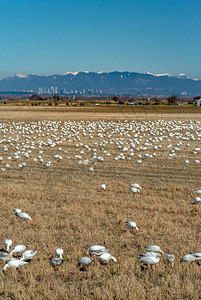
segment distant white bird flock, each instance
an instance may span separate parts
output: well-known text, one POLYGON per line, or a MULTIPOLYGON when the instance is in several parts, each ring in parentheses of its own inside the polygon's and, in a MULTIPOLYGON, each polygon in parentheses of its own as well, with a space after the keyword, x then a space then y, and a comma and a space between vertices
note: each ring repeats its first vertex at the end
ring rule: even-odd
MULTIPOLYGON (((106 264, 111 260, 115 262, 116 264, 117 260, 109 251, 105 246, 97 245, 93 245, 87 250, 87 254, 90 256, 94 256, 97 257, 100 262, 106 264)), ((85 268, 84 269, 90 265, 93 261, 91 258, 87 257, 81 257, 79 261, 79 265, 83 267, 81 268, 85 268)))
MULTIPOLYGON (((8 172, 14 168, 21 170, 34 163, 41 167, 49 168, 58 163, 64 160, 68 160, 80 166, 86 166, 90 164, 89 171, 94 172, 95 170, 94 165, 103 163, 110 160, 125 162, 135 160, 136 164, 146 164, 146 161, 151 159, 156 160, 159 155, 161 150, 166 153, 168 159, 176 159, 182 149, 186 149, 187 153, 184 162, 186 166, 192 164, 200 164, 200 135, 201 121, 167 121, 163 120, 151 121, 111 121, 81 121, 77 122, 73 121, 49 121, 45 120, 41 121, 28 123, 24 122, 0 122, 0 129, 3 133, 3 137, 0 141, 1 146, 0 153, 0 171, 8 172), (88 142, 86 145, 86 138, 88 138, 88 142), (55 152, 52 155, 51 150, 55 152)), ((138 188, 131 185, 131 189, 138 188)))
POLYGON ((4 268, 2 269, 5 271, 9 268, 16 268, 16 269, 24 265, 29 263, 29 261, 33 259, 33 258, 37 252, 36 250, 26 250, 27 248, 27 246, 23 245, 16 245, 13 250, 9 253, 10 247, 12 247, 12 243, 13 244, 11 239, 5 239, 4 244, 6 246, 6 250, 7 252, 0 253, 0 260, 4 262, 5 264, 4 268), (17 258, 13 257, 13 253, 17 255, 17 258), (20 259, 16 259, 20 257, 18 256, 22 256, 21 257, 20 259))

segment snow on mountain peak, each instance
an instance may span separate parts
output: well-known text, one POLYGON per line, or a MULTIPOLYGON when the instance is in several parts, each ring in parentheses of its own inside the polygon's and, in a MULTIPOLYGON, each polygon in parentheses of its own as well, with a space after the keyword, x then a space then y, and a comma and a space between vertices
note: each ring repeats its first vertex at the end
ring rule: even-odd
POLYGON ((66 75, 71 74, 75 76, 76 75, 80 73, 80 72, 85 73, 89 73, 89 71, 78 71, 74 72, 67 72, 63 74, 66 75))
POLYGON ((173 76, 180 79, 190 79, 190 77, 189 77, 185 74, 184 73, 180 73, 180 74, 173 76))
POLYGON ((76 75, 80 72, 78 71, 74 72, 68 72, 64 73, 64 75, 73 74, 71 75, 76 75))
POLYGON ((157 74, 152 73, 147 71, 146 74, 148 75, 152 75, 156 77, 166 76, 170 77, 169 73, 157 74))
POLYGON ((16 74, 15 76, 19 78, 27 78, 29 76, 21 74, 16 74))

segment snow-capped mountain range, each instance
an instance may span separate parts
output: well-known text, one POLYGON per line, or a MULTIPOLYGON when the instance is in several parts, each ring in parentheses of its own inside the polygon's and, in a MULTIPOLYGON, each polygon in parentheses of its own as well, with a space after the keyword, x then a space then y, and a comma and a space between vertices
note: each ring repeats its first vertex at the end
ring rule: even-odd
POLYGON ((46 91, 51 89, 53 87, 59 93, 61 90, 70 93, 75 92, 85 94, 89 90, 93 93, 98 93, 107 94, 109 85, 110 94, 121 94, 134 95, 139 94, 160 95, 169 95, 171 90, 174 95, 181 95, 182 93, 190 95, 201 95, 201 81, 196 79, 192 79, 185 74, 181 73, 181 74, 172 76, 167 73, 161 74, 154 74, 150 72, 143 73, 129 72, 107 72, 103 71, 99 72, 79 71, 77 72, 67 72, 63 75, 56 75, 43 76, 35 74, 26 75, 18 74, 0 80, 0 92, 17 91, 32 91, 36 93, 41 89, 46 91))

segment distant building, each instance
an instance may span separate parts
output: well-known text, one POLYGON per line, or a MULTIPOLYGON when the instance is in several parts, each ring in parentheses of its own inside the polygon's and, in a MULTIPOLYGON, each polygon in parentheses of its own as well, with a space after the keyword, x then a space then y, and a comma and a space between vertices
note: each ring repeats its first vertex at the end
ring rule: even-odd
POLYGON ((197 106, 200 106, 201 104, 201 95, 193 98, 195 99, 193 100, 197 100, 196 101, 197 106))

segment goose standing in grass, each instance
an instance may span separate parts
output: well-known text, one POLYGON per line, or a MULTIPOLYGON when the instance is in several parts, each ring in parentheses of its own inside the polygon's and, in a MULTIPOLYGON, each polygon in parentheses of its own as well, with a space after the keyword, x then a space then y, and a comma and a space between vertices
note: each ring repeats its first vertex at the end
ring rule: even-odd
POLYGON ((15 209, 14 211, 16 216, 20 218, 21 219, 27 219, 31 220, 31 217, 26 213, 21 212, 21 210, 19 209, 15 209))
POLYGON ((106 189, 106 184, 101 184, 101 189, 105 191, 106 189))
POLYGON ((88 257, 84 257, 80 258, 80 259, 78 264, 83 266, 84 268, 90 265, 93 261, 94 260, 92 260, 88 257))
POLYGON ((143 264, 149 265, 153 265, 158 263, 160 259, 158 257, 150 256, 144 256, 139 259, 143 264))
POLYGON ((134 184, 130 184, 130 187, 133 187, 137 189, 141 189, 141 186, 139 184, 135 183, 134 184))
POLYGON ((117 260, 117 259, 109 253, 104 253, 100 255, 99 258, 101 261, 106 263, 110 261, 111 260, 113 260, 116 264, 117 260))
POLYGON ((12 251, 10 253, 11 257, 13 253, 15 253, 19 254, 20 253, 21 254, 25 251, 27 247, 24 245, 16 245, 12 251))
POLYGON ((196 197, 192 200, 194 200, 194 204, 201 203, 201 198, 200 197, 196 197))
POLYGON ((24 260, 24 261, 33 259, 33 258, 37 252, 36 250, 26 250, 23 254, 21 259, 19 260, 24 260))
POLYGON ((201 253, 191 253, 191 255, 193 255, 196 259, 196 261, 201 261, 201 253))
POLYGON ((132 194, 135 194, 139 192, 139 189, 138 189, 134 187, 130 187, 129 190, 132 194))
POLYGON ((107 253, 108 251, 106 247, 104 246, 96 245, 91 246, 87 251, 87 254, 91 254, 100 255, 104 253, 107 253))
POLYGON ((59 258, 53 258, 51 261, 51 265, 54 267, 59 266, 63 263, 63 260, 59 258))
POLYGON ((137 232, 138 230, 138 228, 135 222, 133 221, 129 221, 131 222, 126 222, 126 226, 130 229, 132 229, 130 230, 136 229, 137 232))
POLYGON ((164 254, 164 253, 159 246, 155 245, 150 245, 152 246, 147 246, 145 249, 145 251, 158 252, 162 254, 163 256, 164 254))
POLYGON ((3 269, 4 271, 8 268, 18 268, 26 264, 27 264, 29 263, 21 260, 13 259, 11 260, 5 265, 3 269))
POLYGON ((57 257, 58 255, 61 260, 63 257, 64 252, 63 249, 59 248, 58 248, 55 250, 55 254, 57 257))
POLYGON ((181 260, 182 261, 189 263, 191 263, 195 261, 196 261, 196 257, 192 254, 187 254, 183 256, 181 260))
POLYGON ((166 260, 170 263, 172 264, 170 265, 173 265, 175 260, 175 256, 173 254, 169 254, 166 256, 166 260))
POLYGON ((6 253, 1 253, 0 256, 0 260, 4 262, 8 262, 8 261, 12 260, 12 256, 10 254, 6 253))
POLYGON ((10 239, 6 239, 4 242, 5 247, 6 245, 6 250, 9 251, 9 250, 12 245, 12 240, 10 239))

